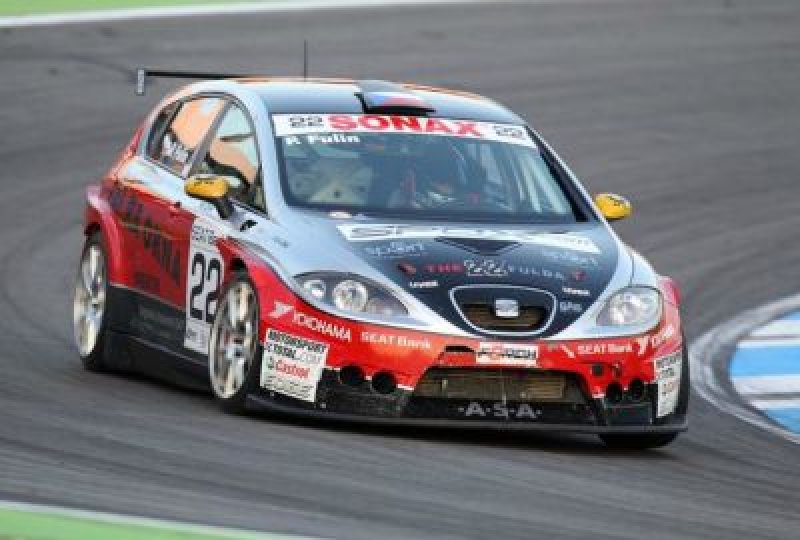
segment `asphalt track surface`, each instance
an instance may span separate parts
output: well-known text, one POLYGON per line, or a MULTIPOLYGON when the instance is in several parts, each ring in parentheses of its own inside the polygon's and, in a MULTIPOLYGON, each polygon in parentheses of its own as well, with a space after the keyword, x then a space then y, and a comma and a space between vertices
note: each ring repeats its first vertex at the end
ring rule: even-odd
POLYGON ((303 37, 310 38, 312 74, 411 80, 467 88, 494 96, 530 118, 592 190, 628 194, 635 204, 635 217, 618 227, 620 235, 684 287, 686 329, 690 339, 741 310, 799 290, 800 149, 800 5, 796 2, 691 1, 687 2, 568 2, 551 5, 477 5, 277 14, 0 30, 0 412, 0 497, 275 531, 349 538, 796 538, 800 525, 800 448, 718 411, 700 399, 693 400, 690 431, 665 450, 631 454, 610 452, 590 437, 494 435, 358 428, 222 415, 209 397, 144 379, 83 372, 70 339, 69 312, 72 282, 81 242, 80 224, 84 186, 100 176, 153 102, 169 87, 162 82, 144 99, 134 98, 130 70, 136 66, 298 73, 303 37))

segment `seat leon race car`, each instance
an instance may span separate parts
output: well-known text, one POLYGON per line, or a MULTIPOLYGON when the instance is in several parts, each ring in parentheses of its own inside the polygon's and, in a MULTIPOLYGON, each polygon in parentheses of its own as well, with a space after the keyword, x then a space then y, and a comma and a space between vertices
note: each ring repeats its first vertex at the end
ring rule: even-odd
POLYGON ((629 215, 630 203, 617 195, 601 194, 592 199, 546 142, 519 116, 489 99, 459 91, 380 81, 260 78, 252 77, 195 82, 166 98, 152 111, 101 183, 88 187, 83 250, 74 295, 74 335, 84 366, 92 370, 134 370, 183 384, 207 386, 226 411, 264 410, 365 422, 517 430, 556 430, 598 434, 609 446, 656 447, 670 443, 686 426, 689 380, 676 286, 617 238, 607 222, 629 215))

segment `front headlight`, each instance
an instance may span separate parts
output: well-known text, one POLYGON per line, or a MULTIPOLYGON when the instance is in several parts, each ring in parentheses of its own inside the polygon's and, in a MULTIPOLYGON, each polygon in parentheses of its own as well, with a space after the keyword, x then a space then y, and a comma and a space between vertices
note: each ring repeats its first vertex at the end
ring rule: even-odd
POLYGON ((598 315, 596 323, 600 326, 627 327, 632 326, 654 326, 660 321, 662 313, 662 303, 661 294, 656 289, 640 286, 631 286, 620 290, 610 297, 598 315))
POLYGON ((352 313, 362 313, 387 317, 408 315, 408 311, 403 304, 390 293, 381 287, 358 277, 346 274, 326 273, 301 274, 295 278, 302 289, 306 292, 309 297, 333 307, 340 311, 352 313))

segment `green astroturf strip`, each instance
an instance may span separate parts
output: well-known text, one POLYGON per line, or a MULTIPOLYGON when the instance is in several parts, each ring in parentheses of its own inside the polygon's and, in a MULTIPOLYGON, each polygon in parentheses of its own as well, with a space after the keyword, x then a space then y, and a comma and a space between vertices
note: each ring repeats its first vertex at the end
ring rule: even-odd
MULTIPOLYGON (((80 11, 90 11, 129 8, 161 7, 210 4, 224 5, 225 1, 217 0, 0 0, 0 16, 23 15, 54 13, 66 13, 80 11)), ((270 0, 248 0, 254 3, 262 3, 270 0)), ((235 0, 239 3, 243 0, 235 0)))
POLYGON ((0 508, 0 540, 187 540, 275 540, 292 538, 287 536, 253 533, 242 531, 198 527, 159 521, 143 522, 135 520, 127 521, 123 518, 110 517, 100 514, 98 518, 94 518, 89 515, 69 515, 56 512, 43 512, 0 508))

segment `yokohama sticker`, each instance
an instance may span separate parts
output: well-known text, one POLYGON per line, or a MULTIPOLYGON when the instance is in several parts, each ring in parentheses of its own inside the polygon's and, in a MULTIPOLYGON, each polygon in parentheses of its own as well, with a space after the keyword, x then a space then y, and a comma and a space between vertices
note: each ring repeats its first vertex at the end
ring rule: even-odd
POLYGON ((509 124, 498 124, 461 120, 408 116, 329 114, 277 114, 272 116, 275 133, 278 137, 328 133, 340 134, 355 133, 395 133, 457 137, 497 141, 526 146, 536 147, 524 126, 509 124))
POLYGON ((662 417, 675 411, 680 391, 680 385, 682 365, 682 355, 679 351, 675 353, 664 357, 654 359, 656 379, 658 389, 657 406, 657 410, 656 417, 662 417))
POLYGON ((186 293, 186 322, 184 347, 202 354, 207 355, 210 329, 216 311, 220 287, 224 274, 224 262, 215 242, 220 235, 213 225, 198 217, 192 224, 188 262, 186 293))
POLYGON ((342 341, 351 342, 351 331, 349 328, 335 324, 296 310, 293 306, 276 300, 274 303, 274 307, 268 315, 274 319, 280 319, 292 312, 292 323, 296 325, 303 326, 314 332, 328 336, 342 341))
POLYGON ((260 383, 263 388, 306 401, 315 402, 317 387, 323 371, 330 345, 305 338, 296 336, 273 329, 268 329, 264 349, 260 383))
POLYGON ((476 357, 476 363, 486 365, 507 365, 533 367, 537 366, 538 352, 538 346, 534 345, 512 344, 507 343, 481 342, 476 357))

